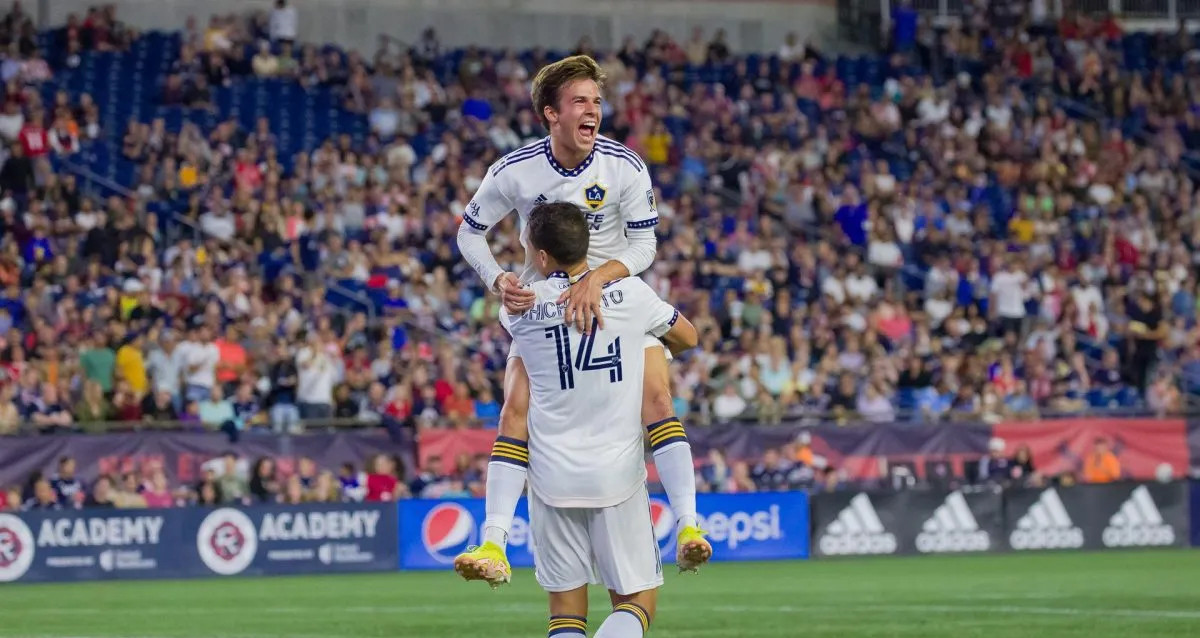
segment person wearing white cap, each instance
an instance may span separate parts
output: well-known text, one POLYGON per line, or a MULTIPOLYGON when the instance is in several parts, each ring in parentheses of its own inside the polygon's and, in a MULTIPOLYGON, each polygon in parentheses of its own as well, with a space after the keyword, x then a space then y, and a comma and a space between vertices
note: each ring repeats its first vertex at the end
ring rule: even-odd
POLYGON ((1003 483, 1011 479, 1011 460, 1004 455, 1006 444, 1005 440, 999 437, 993 437, 989 442, 989 454, 980 461, 978 477, 979 482, 1003 483))

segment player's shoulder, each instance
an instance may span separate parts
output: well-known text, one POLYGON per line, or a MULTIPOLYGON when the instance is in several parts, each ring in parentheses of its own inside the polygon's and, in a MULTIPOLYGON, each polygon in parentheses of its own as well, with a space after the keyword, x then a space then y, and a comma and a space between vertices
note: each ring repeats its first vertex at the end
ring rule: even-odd
POLYGON ((511 167, 523 164, 527 166, 529 162, 538 158, 548 152, 549 137, 533 142, 507 154, 498 160, 490 167, 489 172, 494 179, 506 171, 512 172, 511 167))
POLYGON ((634 276, 629 276, 610 281, 603 286, 603 290, 616 290, 637 295, 642 295, 647 293, 654 294, 652 289, 640 277, 634 276))
POLYGON ((603 160, 627 166, 639 173, 646 170, 646 165, 637 153, 623 144, 617 141, 602 135, 598 135, 594 147, 595 153, 603 160))

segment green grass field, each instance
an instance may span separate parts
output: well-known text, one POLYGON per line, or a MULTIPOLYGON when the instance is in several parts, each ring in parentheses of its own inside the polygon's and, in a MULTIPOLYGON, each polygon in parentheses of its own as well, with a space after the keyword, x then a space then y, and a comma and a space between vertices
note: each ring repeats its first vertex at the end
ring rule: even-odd
MULTIPOLYGON (((649 636, 660 638, 890 637, 955 638, 983 637, 1060 638, 1072 637, 1177 638, 1200 636, 1200 551, 1150 551, 1121 553, 899 558, 778 563, 718 564, 697 575, 669 576, 649 636)), ((449 572, 276 578, 0 586, 0 636, 7 638, 340 638, 376 637, 419 638, 535 638, 545 635, 545 602, 529 571, 519 571, 512 586, 494 592, 460 582, 449 572)), ((606 615, 605 599, 597 592, 590 617, 593 632, 606 615)))

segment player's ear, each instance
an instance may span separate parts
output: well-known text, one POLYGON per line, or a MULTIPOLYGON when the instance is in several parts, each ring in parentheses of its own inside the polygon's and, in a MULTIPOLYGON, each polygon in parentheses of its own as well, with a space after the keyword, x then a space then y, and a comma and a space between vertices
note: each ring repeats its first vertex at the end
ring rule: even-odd
POLYGON ((549 261, 549 257, 548 253, 544 250, 539 249, 536 256, 538 266, 540 270, 544 271, 548 269, 549 261))
POLYGON ((558 122, 558 114, 552 106, 547 105, 543 109, 543 115, 548 123, 552 125, 558 122))

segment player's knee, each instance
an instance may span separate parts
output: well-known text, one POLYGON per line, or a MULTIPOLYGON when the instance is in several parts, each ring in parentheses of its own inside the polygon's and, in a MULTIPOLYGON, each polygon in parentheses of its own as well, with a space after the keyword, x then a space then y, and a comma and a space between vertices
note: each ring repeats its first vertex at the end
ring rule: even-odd
POLYGON ((637 615, 644 615, 647 626, 651 623, 656 613, 657 589, 651 589, 628 595, 623 595, 610 592, 614 612, 626 610, 637 615))

